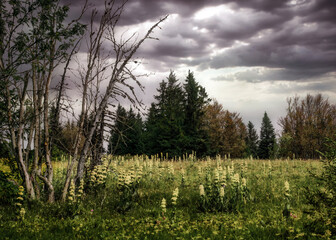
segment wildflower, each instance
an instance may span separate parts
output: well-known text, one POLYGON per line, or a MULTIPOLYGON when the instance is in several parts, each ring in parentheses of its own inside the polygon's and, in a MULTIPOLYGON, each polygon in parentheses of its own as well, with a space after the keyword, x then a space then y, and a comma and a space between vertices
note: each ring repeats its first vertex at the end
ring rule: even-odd
POLYGON ((228 166, 227 167, 227 172, 230 177, 233 175, 234 170, 234 166, 232 164, 232 167, 228 166))
POLYGON ((21 207, 23 205, 20 203, 15 203, 16 206, 21 207))
POLYGON ((68 199, 71 203, 74 199, 75 195, 75 185, 74 181, 71 181, 70 186, 68 199))
POLYGON ((166 212, 166 200, 164 197, 161 202, 161 206, 162 212, 166 212))
POLYGON ((198 170, 198 176, 200 180, 202 177, 202 169, 199 165, 198 170))
POLYGON ((18 198, 17 196, 17 200, 23 201, 23 199, 20 195, 18 198))
POLYGON ((81 179, 80 184, 78 188, 77 195, 78 198, 80 198, 83 193, 84 185, 84 183, 83 179, 81 179))
POLYGON ((233 183, 234 183, 238 184, 239 182, 239 174, 237 173, 235 173, 232 179, 233 183))
POLYGON ((219 194, 221 198, 224 198, 224 188, 223 185, 220 189, 220 193, 219 194))
POLYGON ((127 175, 125 179, 125 183, 126 185, 130 185, 132 181, 131 180, 131 176, 129 175, 127 175))
POLYGON ((172 204, 175 205, 177 204, 177 200, 179 192, 179 189, 177 188, 173 191, 172 204))
POLYGON ((290 191, 290 189, 288 181, 285 181, 285 191, 288 192, 290 191))
POLYGON ((244 188, 246 188, 246 185, 247 183, 245 178, 242 178, 241 183, 244 188))
POLYGON ((24 208, 21 208, 20 212, 19 212, 21 219, 25 219, 24 218, 26 212, 24 208))
POLYGON ((92 215, 94 211, 94 210, 92 208, 90 211, 92 215))
POLYGON ((215 179, 214 179, 216 184, 220 183, 219 182, 219 173, 218 169, 215 169, 214 171, 215 179))
POLYGON ((200 192, 200 196, 205 196, 204 186, 201 184, 199 187, 200 192))

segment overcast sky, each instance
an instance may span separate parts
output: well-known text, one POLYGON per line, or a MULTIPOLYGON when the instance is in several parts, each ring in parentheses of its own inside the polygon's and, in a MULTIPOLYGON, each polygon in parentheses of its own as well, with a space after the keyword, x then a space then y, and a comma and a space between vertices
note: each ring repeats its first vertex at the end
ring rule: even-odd
MULTIPOLYGON (((174 71, 179 79, 183 81, 189 69, 194 72, 196 80, 205 87, 210 97, 218 100, 226 109, 240 113, 246 123, 251 120, 259 130, 260 124, 264 111, 268 113, 274 125, 278 129, 277 122, 280 117, 285 115, 286 105, 286 99, 295 95, 304 96, 308 93, 321 93, 329 98, 330 102, 336 103, 336 0, 241 0, 237 1, 197 0, 128 0, 121 22, 123 29, 144 31, 160 18, 169 14, 169 18, 161 25, 161 29, 154 32, 159 41, 146 41, 136 55, 144 62, 138 71, 153 73, 149 78, 141 79, 146 88, 142 97, 147 105, 151 103, 160 81, 168 76, 170 70, 174 71)), ((74 11, 81 6, 82 1, 69 1, 74 11)))

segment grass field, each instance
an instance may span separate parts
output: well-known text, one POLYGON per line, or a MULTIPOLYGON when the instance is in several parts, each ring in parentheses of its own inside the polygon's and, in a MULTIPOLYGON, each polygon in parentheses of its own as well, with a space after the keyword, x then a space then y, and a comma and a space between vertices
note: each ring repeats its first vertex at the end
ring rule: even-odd
MULTIPOLYGON (((73 188, 66 203, 49 204, 38 202, 23 202, 26 211, 23 219, 18 220, 18 214, 14 206, 0 206, 0 239, 314 239, 329 238, 331 233, 325 232, 310 234, 312 217, 306 213, 306 187, 319 188, 311 174, 322 172, 322 163, 314 160, 258 160, 242 159, 230 160, 218 159, 174 161, 162 161, 144 160, 140 158, 126 159, 119 157, 90 173, 90 179, 84 184, 85 194, 73 188)), ((55 166, 55 189, 60 194, 66 164, 58 162, 55 166)))

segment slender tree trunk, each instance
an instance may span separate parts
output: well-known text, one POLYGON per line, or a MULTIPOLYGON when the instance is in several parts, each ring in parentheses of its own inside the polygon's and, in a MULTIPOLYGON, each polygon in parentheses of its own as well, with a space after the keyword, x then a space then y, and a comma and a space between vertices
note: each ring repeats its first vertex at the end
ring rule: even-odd
POLYGON ((40 199, 40 190, 39 185, 37 180, 38 176, 38 165, 40 153, 40 140, 39 142, 40 136, 40 106, 39 95, 41 95, 39 92, 39 88, 37 82, 37 80, 36 71, 34 67, 32 79, 33 83, 33 95, 34 115, 34 129, 35 127, 34 136, 34 153, 33 166, 32 173, 34 185, 35 190, 37 199, 40 199))
MULTIPOLYGON (((22 146, 24 124, 23 119, 24 121, 24 103, 28 81, 26 78, 24 85, 24 87, 22 91, 19 95, 19 100, 20 104, 19 109, 19 122, 16 145, 17 155, 17 161, 19 164, 23 174, 23 179, 25 183, 26 187, 26 190, 28 194, 31 199, 35 199, 35 193, 31 179, 28 171, 28 167, 25 163, 23 154, 23 150, 24 146, 22 146)), ((27 76, 24 77, 27 78, 27 76)))
MULTIPOLYGON (((45 87, 44 100, 44 110, 43 114, 44 118, 44 135, 45 139, 44 143, 45 153, 45 157, 47 168, 47 176, 46 178, 42 178, 45 182, 47 184, 49 193, 48 200, 51 203, 55 201, 54 192, 54 188, 52 184, 53 178, 53 169, 51 161, 51 154, 49 144, 50 146, 49 125, 49 91, 53 66, 53 48, 51 51, 51 60, 49 66, 49 71, 45 87)), ((54 45, 53 43, 53 47, 54 49, 54 45)))

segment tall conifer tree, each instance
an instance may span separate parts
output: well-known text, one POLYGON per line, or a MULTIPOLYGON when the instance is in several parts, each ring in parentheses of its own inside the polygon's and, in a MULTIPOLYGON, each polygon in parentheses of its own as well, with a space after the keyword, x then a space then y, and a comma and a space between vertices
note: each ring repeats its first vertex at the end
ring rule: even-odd
POLYGON ((271 121, 266 112, 265 111, 262 121, 261 129, 260 134, 260 140, 259 144, 258 153, 259 158, 263 159, 267 159, 273 157, 272 154, 274 151, 275 143, 275 135, 274 128, 271 121))
POLYGON ((249 121, 247 127, 247 136, 246 140, 247 150, 247 155, 256 158, 258 155, 258 136, 255 128, 254 127, 253 123, 249 121))
POLYGON ((126 129, 126 124, 125 126, 127 116, 127 112, 126 112, 125 108, 120 105, 119 104, 116 113, 116 117, 114 125, 112 131, 111 129, 111 134, 108 147, 108 151, 109 153, 118 154, 125 154, 125 150, 123 146, 123 135, 126 129))
POLYGON ((206 92, 204 87, 200 86, 196 81, 192 72, 189 70, 184 87, 185 96, 184 105, 185 116, 184 121, 184 130, 186 137, 186 151, 188 152, 195 151, 203 156, 207 151, 207 147, 206 140, 207 138, 206 133, 202 127, 202 118, 205 112, 205 106, 209 101, 208 96, 206 92))
POLYGON ((158 95, 154 96, 157 102, 152 104, 148 115, 148 119, 146 125, 146 145, 147 153, 152 154, 161 153, 159 152, 167 153, 171 156, 181 155, 183 152, 183 144, 184 140, 183 131, 184 114, 183 107, 184 96, 182 88, 178 82, 174 73, 172 71, 166 81, 162 81, 158 89, 158 95))

